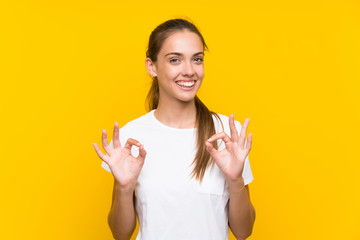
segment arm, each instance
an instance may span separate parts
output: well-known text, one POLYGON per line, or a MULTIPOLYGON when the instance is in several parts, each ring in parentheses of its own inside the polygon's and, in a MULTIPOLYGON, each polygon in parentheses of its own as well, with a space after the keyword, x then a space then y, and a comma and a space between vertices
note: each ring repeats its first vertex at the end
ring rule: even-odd
POLYGON ((116 240, 126 240, 130 239, 134 230, 136 225, 136 221, 134 205, 134 191, 137 179, 143 166, 146 155, 146 152, 143 145, 137 140, 130 138, 127 140, 124 147, 121 146, 119 131, 119 126, 117 122, 115 122, 112 148, 107 144, 107 135, 106 130, 103 130, 102 139, 103 146, 107 154, 105 156, 95 142, 93 145, 95 150, 100 158, 109 166, 110 170, 114 177, 114 184, 111 209, 108 215, 108 224, 112 232, 113 236, 116 240), (135 158, 131 153, 132 146, 136 146, 139 147, 139 155, 135 158))
POLYGON ((108 216, 108 223, 113 235, 116 240, 129 240, 134 232, 136 225, 136 221, 134 205, 134 191, 132 188, 120 186, 114 178, 114 183, 112 203, 111 209, 108 216))
POLYGON ((242 177, 239 181, 234 181, 232 182, 228 181, 230 198, 229 201, 229 226, 235 237, 239 240, 243 240, 251 235, 255 219, 255 210, 250 200, 249 189, 248 184, 241 190, 240 190, 244 185, 244 181, 242 177))
POLYGON ((238 240, 243 240, 251 235, 255 218, 255 211, 250 201, 249 190, 248 186, 244 186, 244 180, 242 176, 246 159, 250 151, 252 143, 252 134, 248 134, 248 142, 246 145, 246 132, 248 124, 250 120, 249 118, 245 119, 239 136, 234 121, 234 117, 232 113, 229 118, 229 122, 231 137, 230 137, 224 132, 215 134, 206 141, 206 146, 208 151, 213 158, 220 169, 224 173, 228 187, 229 193, 229 224, 230 228, 238 240), (212 142, 221 138, 225 144, 225 149, 220 151, 215 149, 212 144, 212 142))

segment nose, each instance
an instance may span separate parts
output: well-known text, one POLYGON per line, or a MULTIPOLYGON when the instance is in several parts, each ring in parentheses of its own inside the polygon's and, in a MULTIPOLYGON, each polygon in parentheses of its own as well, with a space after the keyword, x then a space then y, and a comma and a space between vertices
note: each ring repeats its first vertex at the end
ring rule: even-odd
POLYGON ((194 67, 191 62, 185 61, 183 67, 182 75, 183 74, 185 76, 189 76, 189 77, 194 75, 195 72, 194 67))

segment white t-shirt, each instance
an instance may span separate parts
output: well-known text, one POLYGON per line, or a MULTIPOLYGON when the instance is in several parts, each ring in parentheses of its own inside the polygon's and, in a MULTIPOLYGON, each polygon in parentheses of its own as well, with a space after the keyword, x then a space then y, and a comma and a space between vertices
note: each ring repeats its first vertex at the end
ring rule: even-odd
MULTIPOLYGON (((213 168, 208 168, 205 173, 202 184, 189 176, 193 168, 192 162, 196 152, 196 128, 188 129, 180 129, 167 126, 160 122, 154 115, 155 109, 138 118, 129 122, 120 129, 120 142, 123 147, 128 138, 136 139, 143 145, 147 153, 143 167, 137 180, 135 191, 136 200, 135 205, 136 212, 139 222, 139 230, 136 240, 223 240, 228 239, 229 232, 228 223, 228 205, 229 195, 224 175, 215 163, 213 168)), ((242 176, 247 186, 253 179, 249 161, 247 156, 242 176)), ((224 130, 230 137, 229 121, 227 116, 218 113, 224 126, 224 130)), ((217 118, 213 116, 217 132, 223 132, 222 128, 217 118)), ((132 147, 131 151, 134 156, 138 156, 138 147, 132 147)), ((218 140, 219 150, 224 149, 225 145, 222 140, 218 140)), ((109 166, 103 161, 101 166, 111 173, 109 166)), ((240 135, 241 124, 235 120, 235 125, 240 135)), ((111 139, 110 146, 114 147, 111 139)))

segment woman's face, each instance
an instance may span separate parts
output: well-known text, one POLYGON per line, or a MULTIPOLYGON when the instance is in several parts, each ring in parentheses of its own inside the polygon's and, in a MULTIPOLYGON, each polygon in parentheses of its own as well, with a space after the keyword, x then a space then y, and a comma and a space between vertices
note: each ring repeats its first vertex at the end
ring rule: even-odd
POLYGON ((167 37, 162 46, 158 55, 156 64, 154 63, 153 71, 159 82, 160 97, 162 101, 171 101, 175 99, 182 101, 192 101, 201 85, 204 74, 204 64, 203 62, 204 58, 203 45, 198 35, 187 30, 182 30, 174 33, 167 37))

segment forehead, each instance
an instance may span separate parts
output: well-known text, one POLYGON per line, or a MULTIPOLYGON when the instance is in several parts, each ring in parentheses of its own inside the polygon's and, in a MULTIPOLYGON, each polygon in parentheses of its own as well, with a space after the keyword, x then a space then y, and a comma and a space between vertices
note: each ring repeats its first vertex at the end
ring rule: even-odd
POLYGON ((203 45, 199 36, 195 33, 185 30, 181 30, 183 31, 178 31, 168 36, 163 43, 163 44, 159 53, 163 56, 168 53, 171 52, 177 52, 186 54, 187 53, 191 54, 197 52, 202 52, 203 50, 203 45))

